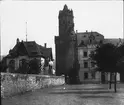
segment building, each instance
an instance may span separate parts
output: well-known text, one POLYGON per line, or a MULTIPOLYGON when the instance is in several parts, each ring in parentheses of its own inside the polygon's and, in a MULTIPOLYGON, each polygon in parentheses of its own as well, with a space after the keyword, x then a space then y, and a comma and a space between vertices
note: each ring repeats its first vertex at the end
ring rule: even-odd
POLYGON ((118 65, 120 70, 121 70, 120 75, 120 81, 123 82, 124 82, 124 55, 119 61, 117 65, 118 65))
MULTIPOLYGON (((82 82, 100 82, 101 80, 108 81, 109 79, 109 75, 108 73, 102 74, 100 74, 102 73, 95 70, 96 66, 90 58, 90 54, 96 49, 97 45, 101 44, 101 43, 105 44, 106 43, 111 43, 117 46, 121 44, 122 42, 122 40, 120 39, 109 39, 103 38, 105 37, 101 34, 97 32, 90 32, 86 31, 86 32, 79 33, 75 33, 77 34, 78 46, 78 57, 80 65, 79 75, 81 83, 82 82)), ((117 74, 117 81, 120 81, 120 76, 121 75, 117 74)))
MULTIPOLYGON (((74 29, 74 20, 73 11, 69 9, 68 8, 65 4, 63 10, 59 11, 59 36, 55 36, 55 40, 56 58, 56 75, 58 75, 67 74, 71 67, 73 67, 74 61, 76 56, 78 57, 79 65, 79 71, 77 71, 81 82, 95 82, 93 81, 99 82, 104 79, 106 81, 110 80, 109 79, 109 74, 101 74, 100 72, 96 71, 95 70, 96 66, 90 58, 89 55, 95 50, 97 45, 103 43, 113 43, 113 44, 118 46, 123 42, 122 39, 107 39, 101 34, 97 32, 87 32, 89 31, 83 32, 77 32, 77 30, 75 34, 74 29), (74 36, 76 36, 77 41, 73 41, 74 37, 75 38, 74 36), (77 50, 77 54, 76 55, 75 50, 77 50), (76 47, 75 45, 76 42, 76 47), (76 48, 77 46, 77 49, 76 48)), ((117 74, 117 80, 119 81, 120 79, 119 74, 117 74)))
MULTIPOLYGON (((24 61, 28 62, 33 59, 38 59, 41 63, 43 57, 44 60, 45 58, 46 64, 45 62, 46 66, 48 66, 48 62, 52 60, 53 60, 52 52, 52 48, 46 48, 46 43, 45 46, 42 46, 38 44, 34 41, 21 41, 21 43, 17 37, 17 41, 16 44, 9 52, 9 53, 6 57, 6 64, 8 65, 12 64, 14 68, 12 69, 16 71, 17 69, 18 71, 18 69, 22 63, 24 61)), ((13 71, 9 68, 8 71, 9 72, 13 71)))
POLYGON ((74 48, 75 44, 75 40, 74 42, 75 38, 74 30, 73 11, 69 9, 68 8, 66 4, 63 9, 64 10, 59 11, 59 17, 58 15, 59 23, 59 36, 55 36, 55 41, 56 57, 56 75, 59 75, 57 76, 65 74, 68 75, 69 71, 73 68, 74 60, 74 56, 75 52, 74 54, 75 48, 74 50, 75 46, 74 48))
POLYGON ((104 38, 104 36, 97 32, 91 32, 85 31, 87 32, 79 33, 75 33, 77 34, 78 46, 78 57, 80 65, 79 76, 81 82, 96 81, 101 81, 101 74, 100 72, 96 72, 95 70, 96 66, 94 64, 92 60, 91 60, 89 55, 96 49, 97 45, 103 42, 104 38))

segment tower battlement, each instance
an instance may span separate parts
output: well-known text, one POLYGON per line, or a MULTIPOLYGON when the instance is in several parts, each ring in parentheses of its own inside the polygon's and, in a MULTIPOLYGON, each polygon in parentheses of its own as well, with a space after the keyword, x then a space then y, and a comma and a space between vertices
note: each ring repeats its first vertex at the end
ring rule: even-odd
POLYGON ((65 3, 63 10, 60 10, 59 13, 59 18, 63 16, 72 16, 73 18, 73 10, 71 9, 72 10, 68 9, 68 8, 66 4, 65 3))

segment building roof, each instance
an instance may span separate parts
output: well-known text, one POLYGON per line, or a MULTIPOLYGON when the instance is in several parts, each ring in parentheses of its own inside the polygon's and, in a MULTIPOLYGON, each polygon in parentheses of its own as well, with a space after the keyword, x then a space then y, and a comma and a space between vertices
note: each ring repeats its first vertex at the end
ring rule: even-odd
POLYGON ((52 48, 46 48, 42 46, 37 44, 38 47, 41 54, 43 54, 46 58, 51 56, 51 59, 53 59, 52 52, 52 48))
POLYGON ((66 15, 73 16, 73 12, 71 8, 71 10, 67 8, 69 7, 65 4, 63 10, 60 10, 59 13, 59 17, 64 16, 68 16, 66 15))
POLYGON ((107 43, 111 43, 118 46, 122 44, 123 42, 124 44, 124 39, 116 38, 103 38, 105 37, 101 34, 97 32, 86 32, 88 31, 84 32, 77 33, 78 47, 83 47, 89 44, 98 44, 102 43, 106 44, 107 43))
POLYGON ((43 54, 41 54, 39 49, 35 41, 30 41, 28 42, 23 42, 27 52, 29 56, 43 56, 43 54))
POLYGON ((124 41, 123 39, 117 38, 106 38, 106 40, 105 38, 103 42, 104 44, 107 43, 111 43, 115 45, 119 45, 123 43, 124 41))
POLYGON ((52 48, 46 48, 40 45, 39 45, 34 41, 28 41, 24 42, 26 41, 22 41, 17 43, 16 44, 13 48, 14 49, 10 50, 9 55, 8 53, 7 57, 12 57, 23 56, 21 55, 26 56, 24 55, 31 57, 44 57, 45 58, 50 57, 52 60, 52 48))
POLYGON ((65 3, 63 10, 68 10, 68 7, 65 3))
POLYGON ((80 46, 81 48, 82 44, 81 43, 83 42, 83 47, 84 45, 93 44, 97 44, 102 40, 104 40, 104 36, 101 34, 97 32, 86 32, 88 31, 84 32, 77 33, 78 46, 80 46))

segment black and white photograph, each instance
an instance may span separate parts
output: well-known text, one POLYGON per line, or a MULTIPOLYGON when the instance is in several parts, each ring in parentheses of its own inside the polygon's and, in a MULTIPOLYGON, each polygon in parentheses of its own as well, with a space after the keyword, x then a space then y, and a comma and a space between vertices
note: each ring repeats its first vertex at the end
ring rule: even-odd
POLYGON ((0 0, 0 48, 1 92, 1 105, 124 105, 124 12, 124 4, 123 0, 55 0, 0 0))

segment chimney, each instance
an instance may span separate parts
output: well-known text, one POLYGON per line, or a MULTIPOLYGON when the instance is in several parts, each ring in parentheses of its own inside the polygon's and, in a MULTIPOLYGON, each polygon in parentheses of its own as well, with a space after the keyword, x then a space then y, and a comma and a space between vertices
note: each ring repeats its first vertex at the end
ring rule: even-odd
POLYGON ((44 45, 45 49, 47 46, 47 44, 45 42, 44 45))
POLYGON ((87 29, 86 32, 88 32, 87 29))
POLYGON ((16 42, 18 45, 19 41, 19 38, 17 38, 16 42))

